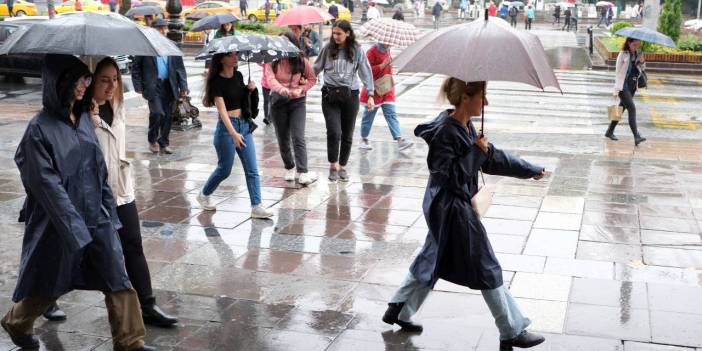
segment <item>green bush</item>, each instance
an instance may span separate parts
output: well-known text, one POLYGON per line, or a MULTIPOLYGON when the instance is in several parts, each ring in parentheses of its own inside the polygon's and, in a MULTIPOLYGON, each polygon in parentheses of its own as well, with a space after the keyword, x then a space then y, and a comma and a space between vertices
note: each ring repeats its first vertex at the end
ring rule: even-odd
POLYGON ((624 21, 620 22, 618 22, 612 25, 611 32, 613 35, 618 31, 626 27, 632 27, 633 25, 632 23, 624 21))
POLYGON ((688 50, 698 52, 702 52, 702 37, 691 34, 687 34, 683 36, 678 40, 678 48, 682 50, 688 50))
POLYGON ((679 39, 681 30, 682 20, 682 9, 681 0, 665 0, 661 14, 659 18, 658 31, 667 35, 675 41, 679 39))
POLYGON ((250 22, 243 22, 240 21, 236 22, 236 30, 247 31, 260 32, 264 32, 265 28, 263 24, 250 22))
POLYGON ((194 23, 194 21, 192 20, 185 20, 184 22, 183 29, 181 29, 185 32, 189 31, 192 27, 194 23))

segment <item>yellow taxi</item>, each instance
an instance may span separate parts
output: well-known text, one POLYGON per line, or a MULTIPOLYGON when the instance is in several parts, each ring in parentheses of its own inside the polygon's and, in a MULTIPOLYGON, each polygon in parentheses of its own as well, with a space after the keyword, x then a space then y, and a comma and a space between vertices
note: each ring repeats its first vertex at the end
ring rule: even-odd
MULTIPOLYGON (((337 3, 336 5, 338 9, 338 13, 339 15, 338 19, 341 20, 345 20, 350 22, 352 20, 352 16, 350 10, 342 5, 337 3)), ((328 10, 329 5, 325 3, 325 9, 328 10)))
POLYGON ((96 12, 109 12, 109 6, 97 1, 89 0, 69 0, 64 2, 59 5, 55 6, 56 13, 61 13, 74 11, 81 10, 79 11, 96 12), (76 7, 76 1, 80 2, 76 7), (79 9, 75 8, 79 6, 79 9))
MULTIPOLYGON (((248 18, 251 22, 255 22, 260 21, 262 22, 266 20, 265 13, 265 0, 253 13, 249 13, 248 18)), ((295 5, 289 0, 280 0, 281 8, 281 14, 285 12, 295 5)), ((270 3, 271 8, 269 14, 269 20, 273 21, 277 18, 275 12, 276 0, 271 0, 270 3)))
MULTIPOLYGON (((36 5, 27 1, 23 0, 15 0, 13 7, 13 16, 36 16, 38 13, 36 5)), ((8 17, 9 13, 7 5, 7 0, 0 0, 0 16, 4 17, 8 17)))
POLYGON ((204 1, 193 7, 183 10, 182 16, 187 19, 189 15, 195 12, 205 12, 211 14, 226 13, 230 13, 238 17, 241 16, 239 7, 230 5, 228 2, 218 1, 204 1))

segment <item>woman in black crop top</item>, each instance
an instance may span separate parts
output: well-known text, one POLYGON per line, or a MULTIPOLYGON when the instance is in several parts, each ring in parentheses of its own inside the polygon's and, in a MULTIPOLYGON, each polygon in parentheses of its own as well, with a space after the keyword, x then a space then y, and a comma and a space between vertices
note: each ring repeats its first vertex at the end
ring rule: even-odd
POLYGON ((205 92, 202 104, 207 107, 216 106, 220 118, 215 129, 214 144, 218 157, 218 166, 211 175, 197 199, 204 210, 215 211, 216 207, 210 197, 220 183, 231 174, 235 151, 240 158, 243 166, 252 209, 251 218, 270 218, 273 214, 261 205, 260 178, 258 172, 254 141, 252 134, 255 124, 250 120, 258 104, 258 93, 255 83, 249 79, 248 85, 244 83, 243 75, 237 69, 237 59, 236 52, 214 55, 205 85, 205 92))

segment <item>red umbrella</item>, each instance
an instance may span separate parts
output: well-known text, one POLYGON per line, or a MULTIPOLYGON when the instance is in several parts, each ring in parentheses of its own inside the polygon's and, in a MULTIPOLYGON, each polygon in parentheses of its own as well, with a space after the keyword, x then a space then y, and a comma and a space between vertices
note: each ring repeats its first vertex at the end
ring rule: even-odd
POLYGON ((334 17, 322 9, 309 6, 297 6, 281 14, 275 22, 275 25, 283 26, 286 25, 301 25, 313 23, 323 23, 334 19, 334 17))

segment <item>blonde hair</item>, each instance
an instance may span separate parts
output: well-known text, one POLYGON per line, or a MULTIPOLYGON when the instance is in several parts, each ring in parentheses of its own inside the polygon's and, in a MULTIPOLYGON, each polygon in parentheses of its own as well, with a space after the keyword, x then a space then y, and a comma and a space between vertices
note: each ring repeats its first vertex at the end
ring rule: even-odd
POLYGON ((483 81, 479 82, 465 82, 457 78, 449 77, 443 83, 440 90, 438 98, 440 103, 448 102, 455 107, 459 107, 462 95, 475 96, 476 94, 480 94, 486 89, 486 82, 483 81))

